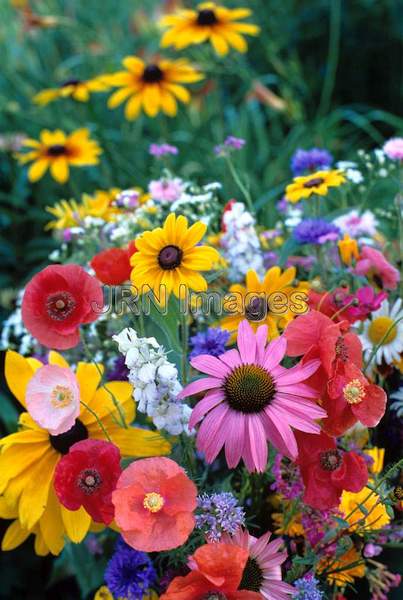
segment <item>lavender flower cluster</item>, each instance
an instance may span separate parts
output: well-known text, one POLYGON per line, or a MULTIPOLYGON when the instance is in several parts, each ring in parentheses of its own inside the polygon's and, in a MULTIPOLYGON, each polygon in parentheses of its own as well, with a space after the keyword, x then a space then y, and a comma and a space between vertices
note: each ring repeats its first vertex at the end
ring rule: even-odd
POLYGON ((237 500, 232 493, 222 492, 223 493, 203 494, 198 497, 198 514, 196 514, 196 527, 204 531, 206 535, 208 542, 219 542, 224 532, 233 535, 245 522, 245 514, 242 508, 238 504, 237 500))

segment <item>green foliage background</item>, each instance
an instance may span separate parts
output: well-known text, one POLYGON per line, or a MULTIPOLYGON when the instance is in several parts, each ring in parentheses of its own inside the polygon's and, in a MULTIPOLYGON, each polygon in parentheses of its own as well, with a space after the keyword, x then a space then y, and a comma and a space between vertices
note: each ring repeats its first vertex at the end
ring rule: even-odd
MULTIPOLYGON (((207 51, 194 48, 182 53, 201 61, 204 69, 213 82, 209 87, 194 86, 202 92, 190 106, 181 108, 177 118, 170 119, 162 115, 153 120, 142 117, 133 123, 126 122, 121 109, 108 111, 105 94, 95 94, 87 105, 64 99, 42 108, 31 103, 32 96, 43 88, 55 86, 71 78, 87 78, 118 69, 121 58, 128 54, 147 55, 158 52, 159 32, 155 20, 164 2, 159 0, 39 0, 30 2, 35 14, 56 16, 60 22, 56 28, 25 30, 21 14, 6 0, 0 0, 0 135, 19 132, 36 137, 42 128, 72 130, 87 125, 104 150, 100 167, 88 169, 73 169, 69 183, 62 187, 47 176, 34 185, 27 182, 26 169, 18 165, 10 151, 0 150, 0 250, 1 254, 0 303, 3 316, 10 308, 11 290, 17 288, 45 263, 54 243, 42 228, 48 219, 43 207, 63 198, 78 197, 83 193, 110 187, 145 186, 153 172, 152 160, 146 152, 152 141, 168 141, 178 146, 181 154, 174 164, 178 174, 204 182, 217 179, 223 181, 228 197, 238 192, 224 171, 224 163, 215 158, 212 148, 230 133, 247 139, 247 145, 239 157, 239 166, 248 179, 261 222, 271 226, 276 218, 274 206, 289 178, 289 159, 297 147, 324 146, 340 160, 351 158, 355 149, 381 145, 386 138, 403 131, 402 100, 403 71, 402 67, 403 7, 401 0, 245 0, 226 2, 228 6, 249 6, 262 30, 258 39, 250 38, 250 51, 245 57, 232 52, 225 60, 219 60, 207 51), (287 108, 282 112, 249 98, 252 82, 257 79, 285 101, 287 108)), ((5 574, 0 591, 0 598, 77 598, 79 593, 64 564, 58 569, 64 584, 58 586, 50 579, 52 559, 38 560, 34 555, 29 541, 21 549, 2 557, 5 574)), ((15 418, 14 414, 2 415, 6 425, 15 418)), ((83 558, 71 556, 72 566, 77 559, 77 570, 83 558)))

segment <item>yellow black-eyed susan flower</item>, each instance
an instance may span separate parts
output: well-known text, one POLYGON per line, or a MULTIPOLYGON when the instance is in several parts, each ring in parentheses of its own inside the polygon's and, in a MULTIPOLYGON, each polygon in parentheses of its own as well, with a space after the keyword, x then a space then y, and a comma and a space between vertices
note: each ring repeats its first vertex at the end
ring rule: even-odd
POLYGON ((318 171, 309 175, 295 177, 292 183, 287 186, 285 196, 287 201, 294 203, 307 198, 314 194, 322 196, 326 196, 330 187, 337 187, 346 182, 346 179, 340 170, 325 170, 323 171, 318 171))
MULTIPOLYGON (((164 440, 158 432, 132 427, 124 427, 120 420, 123 414, 127 426, 134 420, 135 407, 132 395, 132 387, 128 382, 116 381, 101 385, 102 365, 79 362, 75 374, 80 392, 81 411, 72 428, 64 434, 53 435, 38 425, 26 411, 21 414, 19 431, 0 439, 0 518, 14 519, 6 532, 2 542, 2 550, 10 550, 20 545, 31 533, 35 535, 35 550, 37 554, 60 554, 67 537, 75 543, 81 542, 93 524, 90 516, 83 507, 76 511, 70 511, 60 504, 53 489, 53 479, 56 465, 74 443, 86 438, 105 440, 106 431, 111 441, 120 449, 122 457, 139 457, 156 456, 169 453, 171 445, 164 440), (119 409, 115 406, 113 398, 119 403, 119 409)), ((42 363, 34 358, 26 358, 12 351, 6 353, 5 374, 8 386, 19 402, 25 407, 25 397, 28 384, 42 363)), ((52 351, 49 355, 49 364, 68 369, 69 365, 61 355, 52 351)))
POLYGON ((60 183, 65 183, 69 177, 69 166, 74 166, 79 167, 84 166, 95 165, 99 163, 99 155, 103 152, 97 143, 89 138, 89 131, 85 128, 74 131, 69 136, 60 130, 51 131, 47 130, 43 130, 40 134, 40 141, 29 138, 25 138, 22 145, 32 149, 25 153, 19 153, 16 155, 20 163, 24 164, 29 162, 33 162, 28 171, 28 177, 31 182, 35 182, 42 178, 49 167, 53 179, 60 183))
POLYGON ((98 77, 86 81, 77 79, 71 79, 64 82, 57 88, 51 88, 45 89, 35 95, 33 99, 33 103, 44 106, 55 100, 62 98, 70 97, 75 100, 81 102, 87 102, 89 99, 92 92, 108 91, 109 87, 104 81, 102 77, 98 77))
POLYGON ((226 55, 231 47, 242 53, 247 51, 247 44, 242 34, 255 35, 259 34, 259 27, 253 24, 238 21, 251 15, 251 11, 247 8, 228 9, 213 2, 204 2, 199 4, 196 10, 180 10, 174 14, 164 16, 161 20, 161 26, 169 28, 162 37, 161 42, 162 47, 172 46, 178 50, 182 49, 192 44, 198 44, 209 41, 218 55, 226 55))
POLYGON ((194 68, 186 59, 172 60, 163 59, 148 63, 135 56, 128 56, 122 62, 126 70, 102 77, 106 83, 112 86, 121 88, 111 95, 108 101, 108 107, 112 109, 127 101, 125 108, 125 115, 127 119, 132 120, 138 117, 142 108, 149 117, 154 117, 161 111, 170 116, 175 116, 177 112, 177 101, 188 103, 191 97, 189 92, 182 84, 194 83, 203 79, 203 75, 194 68))
POLYGON ((197 245, 203 237, 207 228, 203 222, 196 222, 189 229, 187 219, 182 215, 178 217, 172 213, 167 218, 163 226, 143 233, 140 237, 136 238, 136 246, 137 252, 131 256, 132 271, 130 279, 139 291, 151 289, 156 293, 156 297, 160 299, 160 286, 164 286, 167 298, 172 292, 177 297, 181 297, 186 288, 198 292, 207 290, 207 283, 205 279, 198 271, 209 271, 219 259, 219 253, 212 247, 197 245))

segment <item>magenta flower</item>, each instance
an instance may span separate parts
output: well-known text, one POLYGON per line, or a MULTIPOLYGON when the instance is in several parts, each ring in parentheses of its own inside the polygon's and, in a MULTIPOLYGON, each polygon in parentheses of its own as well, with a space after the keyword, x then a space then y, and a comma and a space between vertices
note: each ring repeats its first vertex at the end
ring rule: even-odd
POLYGON ((361 250, 360 257, 356 264, 354 272, 358 275, 367 276, 368 279, 373 280, 377 287, 392 290, 396 288, 400 278, 399 272, 394 266, 390 264, 380 251, 368 246, 363 246, 361 250))
POLYGON ((231 349, 218 357, 200 355, 191 360, 192 366, 209 376, 191 383, 180 392, 179 397, 184 398, 203 391, 209 391, 193 410, 189 424, 191 429, 202 420, 197 436, 197 449, 205 453, 206 461, 213 462, 224 445, 227 463, 230 468, 235 468, 242 457, 249 471, 264 471, 268 457, 267 440, 283 454, 293 459, 297 457, 298 451, 295 437, 292 428, 309 433, 320 433, 320 427, 314 420, 326 417, 326 412, 309 399, 317 397, 316 392, 303 382, 315 372, 320 364, 318 360, 307 361, 303 366, 299 364, 290 369, 283 368, 280 363, 286 352, 286 339, 282 336, 267 344, 267 325, 261 325, 255 334, 248 321, 244 319, 238 327, 237 349, 231 349))

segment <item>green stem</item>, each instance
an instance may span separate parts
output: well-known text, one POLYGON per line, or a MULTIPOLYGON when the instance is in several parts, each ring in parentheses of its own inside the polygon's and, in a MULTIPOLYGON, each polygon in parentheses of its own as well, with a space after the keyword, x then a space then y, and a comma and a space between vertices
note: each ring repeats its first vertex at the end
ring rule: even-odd
POLYGON ((101 429, 105 435, 105 436, 109 442, 113 442, 112 441, 107 431, 102 422, 99 418, 95 411, 88 406, 84 401, 80 400, 80 402, 86 409, 96 420, 101 429))
POLYGON ((339 59, 341 24, 341 0, 332 0, 330 4, 329 42, 328 49, 327 67, 318 111, 318 115, 321 116, 327 113, 330 107, 331 100, 335 84, 337 68, 339 59))
POLYGON ((253 213, 254 209, 252 199, 249 191, 242 181, 234 165, 230 155, 227 154, 225 157, 230 172, 236 184, 239 188, 243 195, 246 201, 249 211, 253 213))
POLYGON ((401 316, 398 320, 394 321, 385 333, 381 340, 380 341, 373 349, 369 357, 369 358, 364 365, 363 371, 366 372, 368 368, 375 356, 378 350, 383 344, 388 337, 391 332, 403 318, 401 316))
POLYGON ((181 313, 180 316, 181 333, 182 349, 182 379, 184 384, 188 383, 187 382, 188 368, 188 362, 187 358, 188 350, 188 328, 187 317, 186 313, 181 313))

